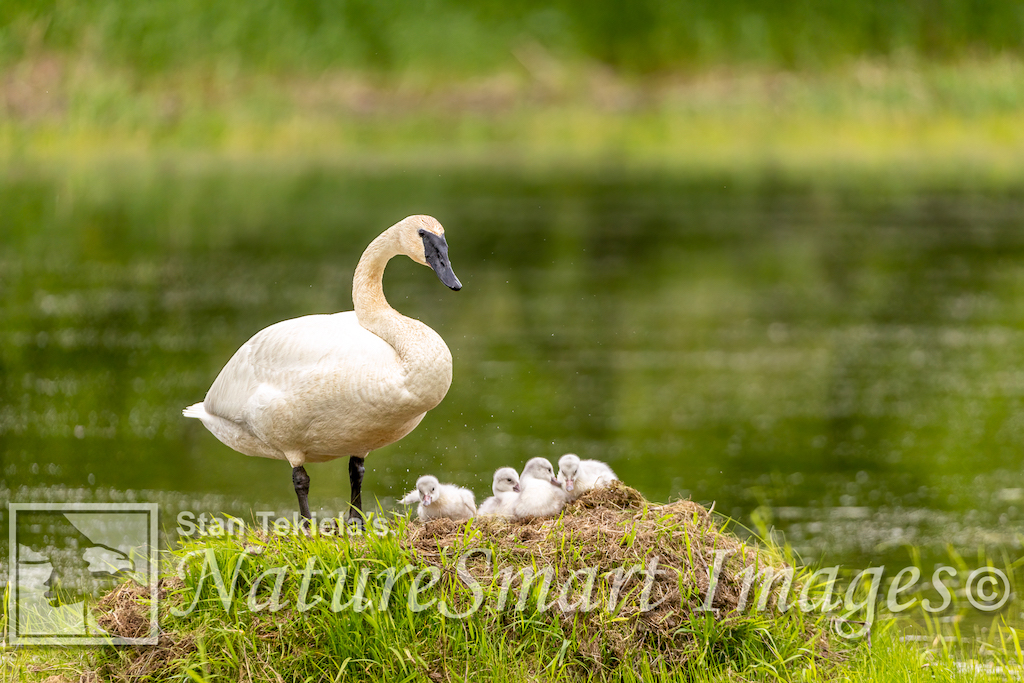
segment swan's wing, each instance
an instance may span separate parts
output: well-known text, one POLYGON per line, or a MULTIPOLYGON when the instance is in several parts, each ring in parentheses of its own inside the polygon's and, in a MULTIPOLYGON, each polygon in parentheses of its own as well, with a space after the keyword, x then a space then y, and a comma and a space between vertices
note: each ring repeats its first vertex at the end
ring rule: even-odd
MULTIPOLYGON (((507 516, 510 512, 514 499, 509 496, 516 496, 515 492, 503 492, 487 500, 494 500, 494 503, 486 514, 492 514, 502 516, 507 516)), ((478 509, 478 515, 485 514, 484 509, 484 503, 478 509)))
POLYGON ((204 404, 206 412, 241 423, 258 392, 265 391, 269 397, 300 393, 323 372, 318 370, 328 364, 338 381, 344 382, 360 373, 381 373, 383 368, 392 367, 397 359, 394 349, 380 338, 359 325, 354 312, 330 315, 312 315, 283 321, 259 331, 237 351, 223 368, 207 394, 204 404))
POLYGON ((599 466, 599 476, 609 480, 618 480, 617 476, 612 469, 608 465, 604 463, 599 461, 595 461, 599 466))
POLYGON ((580 464, 579 478, 584 480, 586 485, 591 488, 601 486, 605 486, 618 479, 612 469, 606 463, 596 460, 583 460, 580 464))
POLYGON ((595 488, 605 487, 611 485, 611 483, 618 480, 618 478, 612 469, 606 464, 600 461, 594 461, 595 465, 596 475, 594 485, 595 488))
POLYGON ((496 496, 486 498, 481 504, 477 512, 478 515, 496 514, 501 504, 499 500, 496 496))
POLYGON ((407 494, 401 499, 400 499, 399 503, 405 505, 410 505, 421 502, 420 501, 419 491, 414 489, 407 494))
POLYGON ((521 479, 522 489, 511 507, 511 516, 520 519, 528 517, 533 517, 538 515, 537 509, 541 503, 542 494, 543 489, 537 488, 538 480, 528 477, 521 479))
POLYGON ((469 513, 471 518, 477 514, 477 509, 475 503, 475 497, 471 490, 463 488, 460 491, 463 501, 469 513))

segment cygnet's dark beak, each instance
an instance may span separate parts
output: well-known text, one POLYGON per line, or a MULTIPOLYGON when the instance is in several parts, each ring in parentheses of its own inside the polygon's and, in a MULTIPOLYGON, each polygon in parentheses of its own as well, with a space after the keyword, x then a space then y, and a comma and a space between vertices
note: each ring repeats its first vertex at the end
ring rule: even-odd
POLYGON ((419 233, 423 241, 425 259, 429 265, 435 272, 443 284, 456 291, 460 290, 462 286, 452 269, 448 256, 448 246, 444 236, 435 234, 422 228, 419 233))
POLYGON ((520 485, 518 483, 514 485, 512 490, 515 492, 521 492, 520 485))

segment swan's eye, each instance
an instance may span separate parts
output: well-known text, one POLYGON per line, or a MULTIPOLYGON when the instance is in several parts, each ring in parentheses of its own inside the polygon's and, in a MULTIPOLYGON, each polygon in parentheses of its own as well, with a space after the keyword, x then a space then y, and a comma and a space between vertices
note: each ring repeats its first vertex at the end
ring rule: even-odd
POLYGON ((425 229, 422 229, 422 228, 418 230, 418 233, 422 238, 426 233, 425 229))

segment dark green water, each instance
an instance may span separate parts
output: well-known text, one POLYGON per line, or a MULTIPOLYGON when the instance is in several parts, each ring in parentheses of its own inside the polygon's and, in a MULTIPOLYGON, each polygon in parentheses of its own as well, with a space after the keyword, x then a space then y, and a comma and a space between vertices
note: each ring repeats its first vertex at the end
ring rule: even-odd
MULTIPOLYGON (((408 438, 370 455, 364 495, 388 508, 426 471, 486 494, 494 468, 569 452, 604 460, 652 501, 690 495, 747 524, 758 507, 806 557, 863 564, 906 556, 907 543, 940 553, 948 542, 968 552, 984 545, 1017 546, 1024 502, 1024 199, 1015 193, 900 193, 859 186, 831 190, 652 177, 577 175, 516 176, 492 172, 360 174, 348 171, 292 168, 163 169, 156 164, 142 168, 6 175, 0 182, 0 455, 4 498, 17 502, 157 500, 167 527, 179 509, 250 515, 250 509, 290 513, 296 506, 287 464, 236 454, 179 411, 200 399, 238 345, 266 325, 303 314, 351 309, 351 274, 361 251, 380 231, 410 213, 431 213, 444 224, 462 292, 447 291, 430 271, 401 258, 390 263, 384 286, 392 306, 431 325, 449 343, 455 362, 453 389, 408 438)), ((334 513, 347 498, 347 467, 338 461, 309 467, 312 506, 334 513)))

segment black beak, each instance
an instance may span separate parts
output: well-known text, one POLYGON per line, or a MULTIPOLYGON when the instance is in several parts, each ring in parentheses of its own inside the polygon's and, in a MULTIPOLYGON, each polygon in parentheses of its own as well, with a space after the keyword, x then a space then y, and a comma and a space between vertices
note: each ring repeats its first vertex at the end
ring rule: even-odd
POLYGON ((430 266, 435 272, 443 284, 456 291, 460 290, 462 286, 452 269, 448 256, 448 246, 444 235, 436 235, 426 230, 421 229, 419 233, 423 239, 425 259, 430 266))

